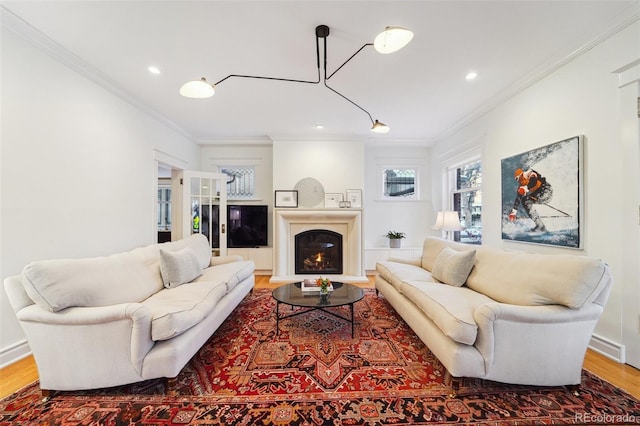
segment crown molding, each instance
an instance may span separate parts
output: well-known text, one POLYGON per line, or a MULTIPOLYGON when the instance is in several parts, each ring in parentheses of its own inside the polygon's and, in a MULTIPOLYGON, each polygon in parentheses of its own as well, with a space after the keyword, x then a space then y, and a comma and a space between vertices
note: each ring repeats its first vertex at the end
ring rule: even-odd
POLYGON ((609 26, 609 30, 604 31, 591 41, 583 45, 568 55, 558 60, 551 61, 538 67, 522 78, 518 80, 491 98, 481 106, 463 117, 451 126, 432 139, 434 144, 450 136, 493 110, 509 100, 563 67, 636 22, 640 20, 640 1, 631 6, 626 10, 615 18, 609 26))
POLYGON ((216 146, 235 145, 233 146, 246 145, 252 146, 261 145, 272 145, 273 141, 270 137, 266 136, 259 137, 218 137, 200 138, 196 139, 196 143, 201 146, 216 146))
POLYGON ((196 144, 196 139, 183 128, 132 95, 99 70, 80 58, 0 4, 0 24, 24 40, 62 64, 127 102, 138 109, 186 138, 196 144))

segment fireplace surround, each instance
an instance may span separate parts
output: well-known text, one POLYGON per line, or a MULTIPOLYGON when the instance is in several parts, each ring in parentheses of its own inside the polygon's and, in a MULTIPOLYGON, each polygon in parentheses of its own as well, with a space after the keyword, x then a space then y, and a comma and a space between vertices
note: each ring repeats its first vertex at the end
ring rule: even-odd
POLYGON ((342 272, 324 273, 322 275, 334 280, 355 283, 364 283, 368 282, 364 269, 362 209, 351 208, 339 209, 291 209, 283 208, 274 210, 274 256, 273 273, 270 281, 275 283, 300 281, 311 276, 306 273, 296 273, 295 266, 295 242, 296 236, 302 233, 314 230, 325 230, 340 235, 342 239, 342 272))

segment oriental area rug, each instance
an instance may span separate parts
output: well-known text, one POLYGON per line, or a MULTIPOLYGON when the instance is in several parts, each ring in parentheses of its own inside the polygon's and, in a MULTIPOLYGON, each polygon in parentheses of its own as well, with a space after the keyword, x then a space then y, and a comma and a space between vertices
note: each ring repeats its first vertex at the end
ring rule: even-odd
MULTIPOLYGON (((321 311, 315 311, 280 321, 280 331, 276 335, 275 304, 270 290, 253 290, 179 374, 176 396, 166 395, 163 379, 106 389, 57 393, 49 400, 43 403, 37 382, 0 401, 0 425, 43 425, 410 425, 449 424, 468 425, 601 424, 627 423, 640 424, 640 401, 584 370, 581 389, 578 397, 564 387, 541 387, 510 385, 474 379, 463 379, 457 398, 449 398, 450 384, 444 368, 381 295, 377 297, 374 290, 366 290, 365 298, 355 304, 356 335, 351 338, 351 324, 321 311)), ((347 308, 335 308, 338 314, 348 316, 347 308)))

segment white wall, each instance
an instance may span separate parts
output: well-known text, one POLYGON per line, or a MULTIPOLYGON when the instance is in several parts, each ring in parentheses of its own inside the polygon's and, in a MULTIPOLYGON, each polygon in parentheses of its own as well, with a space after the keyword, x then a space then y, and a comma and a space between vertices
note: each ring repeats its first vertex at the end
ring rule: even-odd
MULTIPOLYGON (((28 262, 40 259, 105 255, 154 242, 155 224, 154 212, 157 166, 154 159, 154 149, 176 158, 193 167, 197 167, 198 146, 172 129, 52 58, 3 27, 1 50, 2 106, 1 147, 0 274, 2 278, 18 274, 28 262)), ((25 352, 24 337, 4 292, 0 291, 1 323, 0 348, 0 364, 4 364, 25 352)))
POLYGON ((431 233, 430 229, 435 220, 431 199, 430 149, 423 146, 405 146, 393 142, 383 145, 362 141, 291 141, 273 140, 273 190, 291 190, 299 180, 308 177, 316 178, 324 187, 326 193, 345 193, 347 189, 362 189, 363 193, 364 244, 365 248, 388 247, 388 240, 383 236, 390 230, 406 232, 407 237, 403 242, 403 247, 421 247, 425 236, 431 233), (420 201, 385 201, 381 199, 383 167, 398 166, 416 167, 420 174, 419 187, 420 201))
POLYGON ((366 170, 365 179, 367 186, 364 196, 365 216, 365 248, 389 247, 388 239, 384 236, 389 230, 405 232, 406 237, 402 242, 402 247, 421 247, 426 236, 432 234, 431 228, 435 222, 435 214, 432 204, 432 196, 430 162, 430 149, 422 146, 404 146, 393 143, 385 146, 376 145, 366 146, 366 170), (389 167, 399 167, 416 168, 418 172, 417 188, 419 196, 419 200, 386 200, 382 199, 383 170, 389 167))
POLYGON ((325 193, 346 193, 346 189, 365 189, 364 170, 364 142, 351 140, 341 141, 316 141, 304 140, 300 141, 284 140, 273 140, 273 147, 273 190, 289 190, 294 189, 295 184, 302 179, 309 177, 316 179, 323 185, 325 193))
MULTIPOLYGON (((577 255, 587 255, 602 259, 612 267, 615 283, 604 313, 595 333, 617 344, 623 343, 623 294, 634 295, 640 302, 640 287, 638 259, 640 259, 640 237, 638 218, 640 171, 638 129, 638 121, 636 116, 634 137, 623 136, 622 122, 634 116, 635 98, 623 92, 638 89, 618 89, 618 76, 613 71, 640 59, 640 23, 635 23, 543 79, 526 90, 437 144, 433 149, 433 189, 442 188, 441 166, 451 154, 447 147, 462 144, 482 150, 483 172, 483 242, 490 245, 533 252, 558 253, 564 252, 577 255), (501 198, 500 159, 576 135, 585 135, 585 199, 584 250, 580 251, 501 241, 501 198)), ((637 317, 631 327, 635 331, 635 340, 639 339, 637 317)))
POLYGON ((390 230, 406 232, 407 237, 403 242, 404 247, 421 247, 423 241, 435 219, 431 203, 431 189, 429 167, 429 148, 416 146, 403 146, 392 142, 385 146, 362 141, 285 141, 275 140, 273 144, 273 162, 274 166, 273 185, 274 190, 292 189, 299 180, 306 177, 313 177, 323 184, 326 193, 345 193, 347 189, 363 189, 364 248, 388 247, 388 240, 383 236, 390 230), (398 166, 416 167, 420 174, 419 188, 420 194, 420 201, 385 201, 381 199, 383 167, 398 166))

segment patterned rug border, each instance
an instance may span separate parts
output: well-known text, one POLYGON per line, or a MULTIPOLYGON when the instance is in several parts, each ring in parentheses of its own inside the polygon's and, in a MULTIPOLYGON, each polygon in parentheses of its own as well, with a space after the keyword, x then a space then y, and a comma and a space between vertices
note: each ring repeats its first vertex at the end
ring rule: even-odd
MULTIPOLYGON (((213 381, 201 382, 207 386, 189 387, 194 374, 206 373, 233 364, 201 363, 218 353, 205 350, 191 361, 180 374, 183 380, 177 388, 179 395, 166 395, 164 379, 154 379, 130 385, 96 390, 57 392, 47 401, 42 401, 38 380, 0 400, 0 426, 15 424, 25 419, 30 424, 60 424, 79 425, 102 424, 207 425, 357 425, 368 426, 448 424, 490 426, 560 424, 597 424, 598 419, 605 418, 607 424, 640 424, 640 400, 595 374, 582 369, 582 386, 578 397, 565 387, 514 385, 464 377, 456 398, 449 398, 449 377, 442 375, 443 367, 413 333, 409 336, 406 323, 398 328, 399 334, 385 337, 392 343, 399 336, 411 352, 413 362, 428 362, 431 382, 412 382, 412 388, 398 386, 395 390, 381 390, 374 386, 363 386, 359 390, 325 387, 325 391, 314 390, 297 394, 292 387, 285 393, 237 393, 225 395, 226 387, 215 387, 213 381), (214 394, 195 394, 194 389, 198 391, 209 389, 214 394)), ((261 336, 260 345, 273 337, 273 342, 304 342, 319 331, 300 331, 299 324, 286 324, 278 341, 263 310, 271 305, 270 289, 256 289, 242 303, 235 318, 230 317, 203 347, 210 345, 223 355, 238 356, 234 351, 240 340, 224 346, 224 339, 238 339, 238 323, 249 318, 247 329, 261 336)), ((366 297, 375 297, 362 307, 362 323, 373 328, 362 328, 357 340, 368 345, 381 334, 372 332, 377 327, 389 327, 402 320, 382 296, 377 297, 374 289, 366 289, 366 297)), ((321 332, 332 338, 348 339, 341 328, 333 329, 323 318, 321 332)), ((285 367, 270 373, 281 382, 295 372, 295 365, 276 364, 285 367)), ((392 364, 375 364, 369 374, 374 376, 383 370, 396 374, 392 364)), ((263 364, 243 372, 261 371, 263 364)), ((224 376, 216 374, 208 379, 223 380, 224 376)), ((327 348, 321 339, 318 347, 327 348)), ((339 382, 326 382, 333 387, 339 382)), ((244 344, 256 344, 252 339, 244 344)), ((239 392, 234 387, 228 392, 239 392)))
MULTIPOLYGON (((198 395, 181 395, 171 396, 167 394, 155 394, 151 395, 135 394, 93 394, 79 395, 75 392, 83 391, 62 391, 54 393, 54 398, 60 398, 69 397, 80 400, 84 399, 89 400, 106 401, 113 400, 128 401, 132 400, 153 402, 160 401, 182 402, 249 403, 258 401, 263 402, 302 401, 306 400, 313 401, 324 400, 328 401, 342 399, 350 393, 333 394, 326 392, 308 393, 300 396, 288 395, 198 395)), ((474 389, 465 388, 463 379, 463 383, 457 393, 457 398, 464 398, 483 397, 489 395, 503 395, 507 392, 512 393, 540 393, 558 391, 572 392, 563 386, 541 386, 513 385, 498 383, 498 385, 511 388, 509 390, 504 388, 492 390, 485 388, 481 391, 474 389)), ((444 397, 448 399, 448 387, 444 389, 438 389, 407 391, 391 391, 385 396, 399 398, 407 398, 412 397, 431 398, 444 397)), ((640 403, 640 399, 618 386, 590 371, 582 369, 582 382, 599 382, 605 386, 609 386, 630 399, 640 403)), ((29 384, 0 400, 0 404, 6 403, 18 394, 31 392, 34 387, 40 392, 39 379, 29 384)), ((370 392, 359 391, 351 393, 353 398, 373 398, 378 397, 379 392, 374 391, 370 392)), ((149 381, 160 381, 163 379, 153 379, 149 381)), ((489 381, 479 380, 486 383, 494 383, 489 381)))

